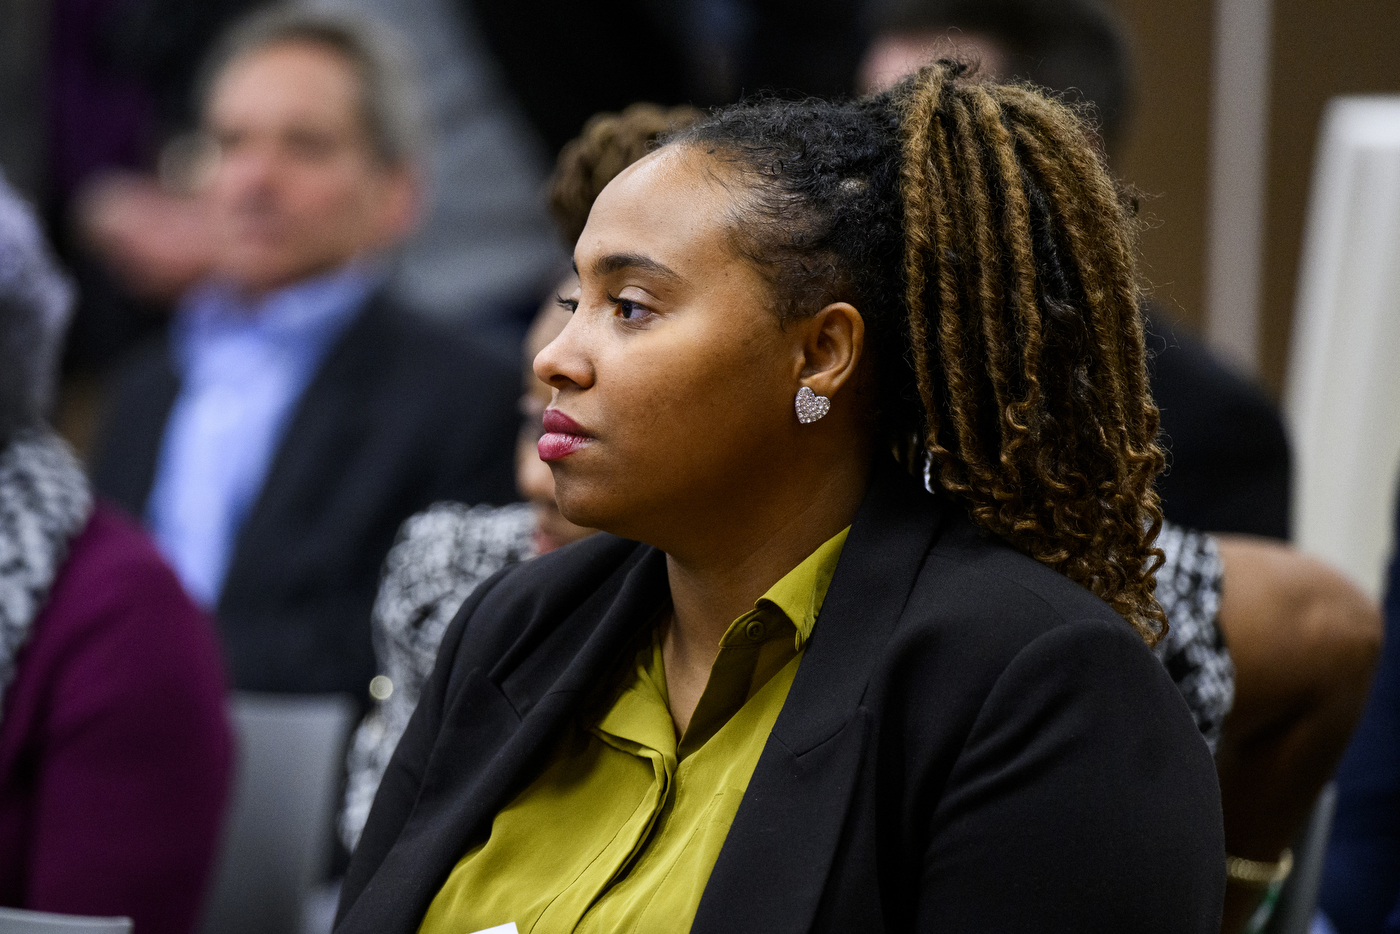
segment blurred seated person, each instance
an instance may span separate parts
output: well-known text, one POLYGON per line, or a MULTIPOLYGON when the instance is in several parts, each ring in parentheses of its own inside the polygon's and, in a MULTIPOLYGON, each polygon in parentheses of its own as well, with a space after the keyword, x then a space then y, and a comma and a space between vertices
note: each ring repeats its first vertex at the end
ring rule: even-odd
POLYGON ((1225 570, 1218 623, 1236 673, 1236 693, 1215 755, 1224 811, 1227 853, 1233 856, 1221 932, 1262 929, 1251 920, 1272 886, 1259 880, 1271 874, 1285 876, 1285 852, 1303 826, 1321 789, 1332 777, 1363 712, 1381 646, 1382 628, 1379 610, 1357 585, 1323 562, 1276 541, 1260 537, 1232 535, 1217 538, 1225 570))
MULTIPOLYGON (((1391 558, 1384 600, 1386 636, 1382 657, 1364 715, 1337 771, 1338 800, 1321 887, 1320 906, 1339 934, 1393 934, 1400 931, 1400 552, 1391 558)), ((1400 511, 1396 512, 1396 527, 1400 530, 1400 511)))
MULTIPOLYGON (((1217 541, 1225 575, 1218 622, 1237 674, 1235 695, 1217 754, 1229 854, 1261 866, 1275 866, 1333 770, 1360 715, 1379 647, 1380 625, 1375 608, 1354 585, 1332 569, 1275 541, 1288 537, 1290 456, 1281 417, 1260 388, 1224 365, 1194 338, 1176 328, 1161 308, 1152 308, 1149 371, 1153 395, 1161 410, 1161 434, 1169 468, 1156 480, 1166 520, 1222 534, 1217 541)), ((1130 42, 1112 13, 1094 0, 889 0, 872 8, 876 30, 857 79, 863 89, 885 86, 917 67, 933 51, 956 49, 996 76, 1024 78, 1095 106, 1103 144, 1111 160, 1126 131, 1131 83, 1130 42)), ((1221 930, 1240 931, 1265 893, 1265 888, 1232 876, 1221 930)), ((1172 568, 1169 560, 1157 596, 1170 611, 1172 568)))
MULTIPOLYGON (((1161 413, 1162 442, 1168 453, 1168 467, 1156 482, 1166 518, 1191 528, 1285 539, 1289 538, 1290 456, 1285 429, 1275 405, 1255 382, 1234 371, 1189 333, 1174 324, 1171 310, 1151 302, 1148 307, 1151 386, 1161 413)), ((872 36, 856 80, 862 93, 886 86, 914 69, 933 52, 956 48, 961 55, 979 60, 983 74, 1027 80, 1093 106, 1102 143, 1111 165, 1129 130, 1133 77, 1130 40, 1116 16, 1099 0, 874 0, 871 5, 872 36)))
POLYGON ((226 717, 223 668, 212 625, 186 594, 145 533, 109 505, 95 501, 79 464, 42 418, 57 374, 57 355, 70 307, 70 289, 51 264, 33 216, 0 176, 0 905, 79 915, 130 916, 143 934, 188 934, 195 930, 214 857, 232 766, 231 734, 226 717))
POLYGON ((219 243, 210 273, 184 297, 169 338, 145 348, 117 375, 95 464, 96 487, 145 520, 193 597, 216 614, 235 688, 246 690, 364 694, 375 669, 368 622, 378 571, 400 522, 433 501, 506 502, 514 498, 511 465, 516 377, 511 364, 397 306, 383 291, 393 248, 414 227, 424 132, 408 62, 393 38, 359 19, 290 8, 263 13, 241 24, 223 41, 209 69, 202 119, 215 153, 204 195, 219 243))

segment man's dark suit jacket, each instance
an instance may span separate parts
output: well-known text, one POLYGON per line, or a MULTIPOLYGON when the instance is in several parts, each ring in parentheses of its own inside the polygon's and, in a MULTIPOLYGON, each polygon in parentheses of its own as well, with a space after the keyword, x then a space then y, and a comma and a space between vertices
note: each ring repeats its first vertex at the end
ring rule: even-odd
MULTIPOLYGON (((515 499, 512 462, 518 418, 519 375, 512 364, 478 349, 464 339, 374 296, 332 346, 295 409, 260 492, 239 533, 216 612, 233 683, 238 689, 279 692, 345 692, 361 700, 376 669, 370 631, 370 614, 382 563, 402 520, 437 500, 503 503, 515 499)), ((152 487, 166 422, 181 387, 166 339, 146 346, 117 373, 94 464, 96 490, 141 517, 152 487)))
MULTIPOLYGON (((880 474, 854 522, 813 635, 705 890, 693 928, 701 934, 881 931, 1196 934, 1218 931, 1224 884, 1222 817, 1213 762, 1173 682, 1128 624, 1089 592, 979 530, 958 510, 891 467, 880 474)), ((563 727, 584 708, 668 594, 664 555, 648 546, 600 535, 506 571, 479 587, 451 625, 417 711, 391 762, 343 886, 336 934, 412 934, 456 861, 488 834, 494 815, 537 774, 563 727)))
POLYGON ((1153 395, 1161 411, 1161 438, 1168 452, 1168 469, 1156 481, 1165 517, 1178 524, 1207 531, 1252 534, 1284 539, 1289 536, 1291 458, 1286 432, 1278 410, 1261 387, 1231 369, 1195 338, 1178 328, 1164 314, 1154 310, 1149 327, 1149 367, 1153 395))

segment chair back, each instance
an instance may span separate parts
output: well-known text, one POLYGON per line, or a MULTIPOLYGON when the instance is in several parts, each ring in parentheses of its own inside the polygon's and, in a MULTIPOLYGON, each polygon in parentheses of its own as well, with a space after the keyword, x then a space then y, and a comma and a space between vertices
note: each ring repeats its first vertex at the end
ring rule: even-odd
POLYGON ((280 695, 235 693, 232 714, 239 744, 239 761, 232 802, 201 934, 297 934, 304 901, 326 871, 341 780, 345 744, 355 712, 355 705, 344 695, 280 695))
POLYGON ((1393 364, 1400 352, 1400 200, 1400 95, 1336 97, 1327 104, 1318 139, 1293 321, 1286 402, 1293 464, 1292 542, 1343 570, 1374 598, 1380 597, 1389 559, 1394 550, 1392 512, 1380 504, 1391 503, 1400 462, 1400 421, 1392 417, 1400 403, 1400 369, 1393 364))
POLYGON ((1335 783, 1328 783, 1321 791, 1306 824, 1294 845, 1295 860, 1293 869, 1284 887, 1273 915, 1264 929, 1266 934, 1309 934, 1319 895, 1324 862, 1337 800, 1335 783))
POLYGON ((68 915, 0 907, 0 934, 132 934, 132 919, 124 917, 95 917, 68 915))

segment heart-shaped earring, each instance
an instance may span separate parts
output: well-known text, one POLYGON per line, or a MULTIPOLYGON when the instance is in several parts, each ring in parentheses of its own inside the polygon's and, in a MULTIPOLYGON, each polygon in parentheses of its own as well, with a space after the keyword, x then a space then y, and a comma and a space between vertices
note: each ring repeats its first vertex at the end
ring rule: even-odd
POLYGON ((799 422, 803 424, 810 424, 824 417, 830 411, 831 403, 829 397, 816 395, 810 387, 802 386, 797 392, 795 402, 795 409, 799 422))

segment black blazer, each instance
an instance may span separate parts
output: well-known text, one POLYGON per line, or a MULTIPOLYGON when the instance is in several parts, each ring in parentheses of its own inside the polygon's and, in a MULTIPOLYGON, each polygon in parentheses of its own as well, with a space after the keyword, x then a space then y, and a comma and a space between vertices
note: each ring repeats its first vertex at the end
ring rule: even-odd
MULTIPOLYGON (((512 464, 520 377, 512 362, 496 358, 439 325, 402 310, 375 295, 330 349, 297 406, 260 492, 238 536, 216 614, 235 688, 284 692, 346 692, 361 700, 376 669, 369 620, 380 569, 400 522, 438 499, 501 503, 515 499, 512 464)), ((180 388, 167 339, 146 346, 116 374, 95 460, 96 489, 139 517, 145 513, 167 420, 180 388)))
MULTIPOLYGON (((877 479, 853 524, 816 628, 705 890, 693 932, 1068 932, 1215 934, 1224 888, 1224 849, 1218 788, 1211 757, 1170 677, 1125 621, 1087 591, 979 530, 958 510, 890 467, 877 479)), ((477 589, 450 628, 417 711, 388 769, 342 889, 336 934, 412 934, 456 861, 488 833, 494 816, 537 772, 561 728, 579 711, 668 593, 664 555, 649 546, 601 535, 506 571, 477 589)))

